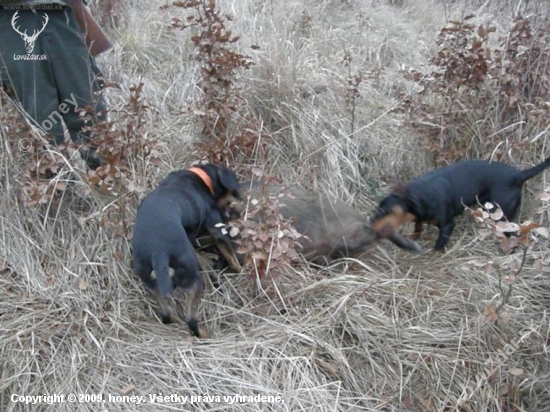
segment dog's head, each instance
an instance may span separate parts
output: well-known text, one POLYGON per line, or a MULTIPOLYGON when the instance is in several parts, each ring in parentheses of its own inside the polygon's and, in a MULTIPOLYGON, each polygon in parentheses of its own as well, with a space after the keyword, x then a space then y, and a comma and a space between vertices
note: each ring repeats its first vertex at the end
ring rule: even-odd
POLYGON ((203 170, 211 178, 212 186, 213 196, 219 209, 227 220, 239 218, 244 209, 244 204, 240 190, 240 186, 236 174, 232 171, 223 167, 211 164, 195 166, 203 170))
POLYGON ((398 227, 416 219, 415 215, 412 212, 412 202, 404 195, 396 193, 392 193, 381 201, 377 210, 367 225, 378 237, 389 238, 398 227))

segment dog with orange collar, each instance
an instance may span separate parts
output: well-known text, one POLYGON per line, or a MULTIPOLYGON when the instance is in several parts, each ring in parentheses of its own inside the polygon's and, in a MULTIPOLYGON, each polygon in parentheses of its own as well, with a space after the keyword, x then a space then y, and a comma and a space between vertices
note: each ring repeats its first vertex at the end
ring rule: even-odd
POLYGON ((193 246, 197 237, 208 234, 214 238, 215 244, 219 251, 229 263, 230 269, 240 272, 241 267, 229 237, 222 232, 220 225, 228 220, 223 215, 226 210, 238 215, 240 211, 230 204, 241 205, 240 187, 235 173, 225 168, 211 164, 206 164, 172 172, 162 181, 159 186, 145 197, 138 208, 132 241, 133 271, 155 297, 159 304, 162 323, 170 323, 172 318, 165 298, 177 287, 184 288, 188 296, 188 306, 186 322, 193 334, 198 337, 206 337, 206 333, 198 326, 197 315, 203 289, 203 283, 200 275, 198 262, 193 246), (173 268, 173 277, 169 274, 173 268))

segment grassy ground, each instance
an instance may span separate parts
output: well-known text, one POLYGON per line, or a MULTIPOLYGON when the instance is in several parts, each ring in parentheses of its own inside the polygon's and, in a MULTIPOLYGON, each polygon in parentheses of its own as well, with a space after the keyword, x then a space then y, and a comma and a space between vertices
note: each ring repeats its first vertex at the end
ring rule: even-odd
MULTIPOLYGON (((492 235, 480 241, 473 218, 460 218, 446 254, 430 252, 437 231, 429 230, 420 242, 425 251, 419 255, 403 252, 384 242, 370 249, 360 260, 348 259, 324 268, 303 265, 279 274, 274 281, 258 281, 244 274, 221 274, 219 289, 211 285, 212 271, 205 270, 206 291, 202 305, 202 319, 212 338, 199 342, 181 325, 161 325, 142 286, 131 274, 129 244, 97 223, 117 198, 89 190, 75 169, 73 186, 59 202, 26 208, 19 200, 21 162, 8 149, 18 142, 11 124, 2 125, 0 232, 0 409, 7 411, 87 410, 124 411, 202 410, 373 411, 550 411, 549 311, 550 297, 550 245, 542 236, 530 246, 520 273, 521 249, 505 255, 492 235), (12 395, 72 394, 144 396, 145 402, 93 402, 26 405, 12 401, 12 395), (187 403, 152 403, 148 395, 188 396, 187 403), (262 402, 250 397, 228 405, 231 396, 272 396, 262 402), (509 284, 513 284, 510 297, 503 302, 509 284), (498 306, 500 317, 496 323, 494 309, 498 306)), ((347 201, 368 214, 395 179, 406 180, 435 166, 401 116, 391 111, 397 104, 397 92, 410 93, 414 88, 398 71, 411 68, 421 70, 435 50, 435 36, 447 20, 475 11, 477 21, 507 28, 515 2, 442 1, 294 0, 285 1, 233 0, 223 2, 223 8, 234 15, 234 31, 243 37, 236 45, 257 63, 238 80, 252 108, 260 114, 274 137, 269 172, 289 184, 298 184, 347 201), (363 73, 354 119, 345 97, 348 74, 363 73), (347 53, 352 59, 349 69, 342 63, 347 53)), ((146 133, 162 141, 162 164, 151 173, 157 182, 170 170, 186 167, 197 159, 190 149, 199 129, 194 115, 182 111, 199 97, 197 65, 188 33, 169 29, 170 18, 180 10, 159 10, 160 1, 128 0, 121 5, 119 24, 108 29, 115 48, 99 60, 107 78, 121 87, 107 92, 111 108, 122 108, 131 85, 142 81, 150 108, 146 133)), ((548 215, 534 212, 545 204, 537 196, 548 184, 548 173, 527 183, 521 217, 548 226, 548 215)), ((548 153, 545 134, 542 146, 522 156, 521 168, 539 163, 548 153)), ((177 290, 173 304, 180 316, 184 314, 185 295, 177 290)), ((548 17, 550 10, 539 3, 528 10, 540 18, 548 17)))

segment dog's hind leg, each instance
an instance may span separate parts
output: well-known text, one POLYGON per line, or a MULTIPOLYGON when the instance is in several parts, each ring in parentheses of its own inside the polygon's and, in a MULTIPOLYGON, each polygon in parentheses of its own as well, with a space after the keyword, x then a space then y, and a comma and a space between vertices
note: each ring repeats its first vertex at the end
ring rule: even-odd
POLYGON ((167 255, 161 254, 153 256, 152 262, 155 275, 155 286, 152 290, 153 294, 159 305, 160 313, 162 321, 165 324, 171 323, 171 317, 166 298, 174 289, 174 285, 171 277, 170 276, 169 259, 167 255))
POLYGON ((207 334, 198 327, 198 313, 203 291, 203 284, 199 269, 198 262, 192 249, 188 249, 188 253, 184 253, 178 257, 174 270, 174 284, 183 288, 187 294, 188 302, 188 306, 186 316, 186 323, 194 335, 201 338, 206 338, 207 334))
POLYGON ((201 301, 203 290, 203 281, 199 278, 190 286, 185 289, 188 297, 188 305, 186 317, 186 322, 190 329, 196 337, 203 338, 208 338, 206 331, 198 327, 198 314, 199 306, 201 301))
POLYGON ((156 289, 152 288, 154 289, 150 289, 151 293, 157 302, 158 303, 161 319, 163 324, 168 324, 172 322, 170 311, 165 297, 159 293, 156 289))
POLYGON ((171 323, 171 318, 169 309, 166 300, 157 290, 158 275, 156 272, 155 275, 156 279, 152 277, 153 268, 150 262, 144 261, 134 257, 133 268, 134 274, 142 280, 147 290, 153 297, 156 300, 160 310, 160 314, 163 324, 171 323))

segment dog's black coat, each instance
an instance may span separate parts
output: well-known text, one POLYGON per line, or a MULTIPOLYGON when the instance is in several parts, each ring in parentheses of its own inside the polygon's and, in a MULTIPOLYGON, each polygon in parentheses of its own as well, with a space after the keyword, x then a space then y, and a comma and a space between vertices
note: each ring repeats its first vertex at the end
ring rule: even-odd
POLYGON ((221 211, 227 209, 227 203, 240 198, 239 185, 236 175, 230 170, 214 165, 202 165, 197 167, 203 170, 212 180, 213 194, 203 179, 193 172, 186 170, 171 172, 142 202, 138 209, 132 242, 133 262, 134 272, 157 297, 161 310, 161 316, 164 323, 170 323, 170 314, 164 299, 176 286, 185 288, 189 296, 187 324, 196 336, 200 336, 197 319, 198 307, 202 293, 203 285, 193 245, 196 238, 207 233, 215 239, 216 245, 229 262, 233 269, 241 270, 228 237, 217 225, 224 222, 221 211), (174 271, 174 276, 170 277, 169 270, 170 266, 174 271), (151 276, 154 269, 155 277, 151 276))
POLYGON ((508 220, 514 219, 521 202, 521 190, 524 183, 550 166, 550 157, 542 163, 529 169, 521 171, 507 164, 482 160, 464 161, 437 169, 414 179, 404 187, 401 193, 393 193, 382 200, 376 213, 371 222, 373 228, 380 221, 395 211, 397 206, 405 214, 412 214, 417 224, 416 232, 420 232, 422 223, 435 223, 440 231, 434 249, 441 250, 446 246, 454 228, 454 217, 462 213, 465 206, 471 206, 480 203, 490 202, 498 205, 508 220))

